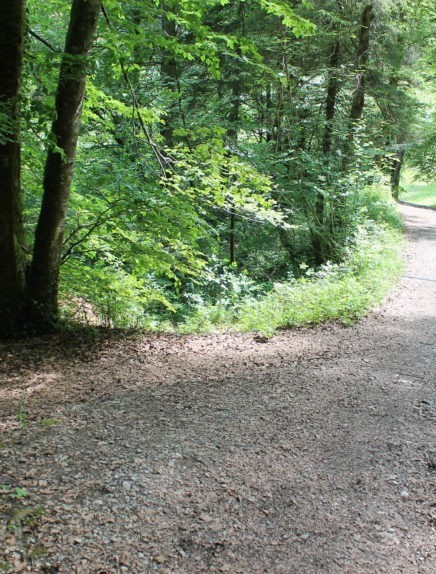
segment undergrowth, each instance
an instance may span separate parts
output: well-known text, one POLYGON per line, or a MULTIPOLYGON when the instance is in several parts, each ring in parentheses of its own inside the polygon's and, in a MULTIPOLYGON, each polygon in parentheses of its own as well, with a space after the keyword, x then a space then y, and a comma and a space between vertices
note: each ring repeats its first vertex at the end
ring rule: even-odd
MULTIPOLYGON (((112 275, 105 277, 103 288, 97 292, 93 283, 87 283, 80 273, 80 285, 72 267, 67 269, 68 284, 73 293, 64 307, 71 321, 90 325, 138 329, 184 334, 229 331, 256 331, 270 336, 278 329, 337 320, 347 324, 363 316, 369 309, 378 304, 401 273, 402 224, 385 187, 375 185, 367 187, 364 193, 354 195, 350 221, 353 230, 340 249, 342 257, 340 263, 329 262, 316 268, 305 262, 304 256, 288 266, 288 273, 263 281, 255 280, 247 269, 225 265, 219 258, 211 259, 202 276, 185 284, 184 288, 174 291, 174 287, 156 283, 156 290, 150 289, 150 277, 143 285, 138 277, 129 282, 125 276, 112 275)), ((265 260, 277 261, 281 256, 273 248, 264 250, 265 260)))
POLYGON ((257 331, 266 335, 271 335, 280 328, 317 324, 329 320, 338 320, 344 323, 351 323, 361 317, 372 307, 379 303, 400 275, 402 267, 401 258, 402 237, 399 231, 380 225, 368 224, 359 228, 353 245, 348 248, 348 255, 342 264, 327 264, 315 271, 310 268, 306 269, 303 277, 275 283, 270 291, 259 298, 248 296, 229 305, 226 300, 219 301, 213 305, 199 304, 194 313, 184 322, 174 327, 178 333, 204 333, 216 330, 257 331))
POLYGON ((399 197, 403 200, 419 205, 423 205, 436 208, 436 182, 421 181, 414 170, 408 170, 407 169, 402 181, 403 187, 399 197))

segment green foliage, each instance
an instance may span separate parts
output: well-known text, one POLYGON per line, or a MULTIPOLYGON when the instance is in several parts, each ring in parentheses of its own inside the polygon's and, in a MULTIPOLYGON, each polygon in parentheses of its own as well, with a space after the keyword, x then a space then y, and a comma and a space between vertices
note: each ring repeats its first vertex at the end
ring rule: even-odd
POLYGON ((144 311, 154 303, 159 303, 165 308, 172 309, 171 304, 150 277, 138 277, 125 271, 114 260, 111 265, 85 265, 79 260, 71 260, 66 263, 63 269, 63 289, 62 294, 64 318, 71 321, 117 327, 136 327, 143 326, 144 311))
MULTIPOLYGON (((299 15, 285 2, 277 0, 260 0, 260 5, 267 13, 272 14, 281 18, 284 25, 290 28, 296 37, 301 37, 313 35, 315 33, 316 27, 313 22, 306 19, 299 15)), ((308 2, 303 3, 308 7, 312 5, 308 2)))
POLYGON ((340 264, 327 263, 317 270, 307 268, 304 277, 276 283, 271 291, 259 299, 251 297, 242 299, 230 307, 224 299, 213 305, 199 304, 187 323, 179 327, 179 332, 207 332, 215 330, 256 331, 266 335, 271 335, 279 328, 301 326, 335 320, 348 324, 359 318, 379 302, 398 277, 401 270, 400 256, 401 240, 400 234, 387 228, 366 226, 359 229, 354 250, 350 248, 348 257, 340 264))
POLYGON ((192 285, 180 300, 176 315, 169 317, 171 323, 167 323, 166 328, 175 329, 180 333, 188 333, 197 332, 204 333, 219 330, 224 330, 228 329, 235 317, 235 313, 242 301, 248 298, 255 298, 261 295, 266 287, 256 282, 245 274, 237 271, 236 266, 224 267, 217 261, 207 267, 207 274, 202 282, 192 285))
POLYGON ((19 500, 28 496, 28 491, 24 488, 18 487, 14 487, 11 489, 9 485, 5 484, 0 484, 0 494, 6 494, 12 498, 13 499, 19 500))
POLYGON ((315 270, 303 262, 300 266, 300 277, 291 277, 287 280, 264 286, 263 292, 244 275, 234 275, 224 272, 219 279, 222 283, 221 295, 214 300, 203 295, 191 298, 194 303, 194 310, 177 329, 181 332, 208 332, 216 330, 258 331, 266 335, 272 335, 278 328, 316 324, 324 321, 335 320, 348 324, 359 318, 379 302, 398 277, 402 268, 400 256, 402 244, 401 235, 401 222, 391 202, 387 200, 381 188, 370 188, 361 203, 360 212, 365 215, 345 249, 345 255, 340 264, 328 262, 315 270))
MULTIPOLYGON (((429 177, 434 164, 432 120, 423 105, 417 105, 417 86, 429 85, 432 47, 422 39, 431 29, 431 12, 427 0, 419 1, 419 11, 409 2, 377 2, 365 83, 365 105, 362 120, 350 123, 350 105, 364 70, 356 70, 356 49, 362 6, 355 2, 260 0, 249 2, 242 0, 107 0, 90 60, 87 90, 63 247, 60 294, 66 320, 120 327, 169 328, 184 331, 231 328, 272 331, 282 325, 303 324, 336 317, 346 322, 362 313, 365 306, 376 300, 384 287, 376 271, 387 261, 388 239, 397 240, 398 220, 380 190, 383 180, 378 168, 387 173, 395 151, 406 149, 410 161, 429 177), (337 85, 333 117, 326 118, 327 93, 333 78, 337 85), (338 65, 330 62, 334 42, 341 46, 338 65), (371 255, 371 262, 364 259, 363 245, 371 255), (230 266, 230 243, 236 261, 230 266), (364 282, 374 280, 374 292, 364 282), (370 248, 371 233, 376 243, 370 248)), ((66 0, 50 0, 43 4, 28 0, 28 24, 33 33, 27 39, 21 102, 22 126, 22 186, 24 190, 25 250, 31 257, 33 237, 40 209, 45 158, 52 143, 50 133, 58 74, 70 6, 66 0)), ((7 137, 11 115, 0 109, 0 137, 7 137)))
POLYGON ((424 129, 419 141, 414 144, 410 149, 407 156, 408 163, 413 166, 418 170, 421 177, 429 181, 433 180, 436 176, 436 114, 433 114, 432 120, 425 125, 424 129))
POLYGON ((404 174, 402 180, 402 190, 400 195, 400 199, 412 203, 436 208, 436 182, 430 182, 420 181, 418 178, 418 173, 414 170, 409 169, 404 174))

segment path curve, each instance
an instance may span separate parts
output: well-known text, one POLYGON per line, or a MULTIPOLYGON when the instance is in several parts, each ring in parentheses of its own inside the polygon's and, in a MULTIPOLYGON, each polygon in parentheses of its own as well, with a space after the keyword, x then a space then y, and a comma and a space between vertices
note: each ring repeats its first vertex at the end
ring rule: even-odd
MULTIPOLYGON (((111 572, 196 574, 222 572, 248 574, 434 573, 435 514, 434 481, 436 462, 434 438, 436 290, 436 213, 401 205, 408 228, 407 268, 404 278, 381 307, 353 328, 329 324, 315 329, 283 332, 264 345, 249 335, 235 335, 181 338, 164 336, 130 337, 84 345, 60 338, 22 344, 19 348, 0 347, 5 376, 0 391, 4 422, 17 420, 17 404, 26 412, 26 426, 6 435, 0 450, 0 483, 25 486, 31 495, 26 505, 43 509, 44 514, 0 532, 5 542, 5 556, 16 572, 107 573, 111 572)), ((11 523, 11 510, 0 504, 0 514, 11 523)))

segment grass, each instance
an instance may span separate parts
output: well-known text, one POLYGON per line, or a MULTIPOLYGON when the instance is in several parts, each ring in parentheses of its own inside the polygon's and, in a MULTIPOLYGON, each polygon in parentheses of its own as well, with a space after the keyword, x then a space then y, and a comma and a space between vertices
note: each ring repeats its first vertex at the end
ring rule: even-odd
POLYGON ((275 284, 272 290, 261 298, 248 297, 230 306, 218 303, 214 305, 199 305, 194 315, 176 328, 179 333, 193 333, 217 331, 256 331, 268 336, 272 335, 277 329, 282 328, 318 324, 322 322, 336 320, 349 324, 366 314, 369 309, 380 303, 388 291, 398 279, 402 270, 401 252, 403 243, 401 231, 386 226, 373 224, 361 228, 356 239, 356 244, 350 249, 348 258, 340 265, 327 264, 316 272, 308 269, 305 277, 275 284))
POLYGON ((349 324, 363 316, 370 308, 379 303, 400 274, 401 267, 398 235, 392 231, 378 229, 369 234, 361 241, 357 251, 341 266, 327 265, 313 277, 304 278, 292 283, 279 284, 259 305, 247 305, 242 308, 239 322, 243 330, 260 330, 266 334, 280 327, 302 326, 309 324, 316 324, 330 320, 339 320, 344 323, 349 324))
MULTIPOLYGON (((353 208, 355 234, 345 250, 345 257, 340 264, 329 263, 318 269, 308 269, 304 263, 300 265, 303 275, 295 278, 290 271, 288 280, 258 284, 252 279, 232 270, 214 278, 214 290, 199 289, 190 294, 190 298, 180 302, 175 315, 154 313, 132 316, 128 324, 144 330, 188 334, 234 331, 239 332, 258 332, 270 337, 277 329, 318 324, 327 321, 340 321, 346 324, 352 323, 364 315, 373 307, 379 304, 400 275, 402 270, 401 254, 403 243, 402 235, 403 227, 387 187, 376 184, 355 196, 353 208)), ((133 310, 129 307, 128 314, 133 310)))
POLYGON ((412 170, 407 170, 403 178, 402 183, 403 190, 399 199, 412 203, 436 208, 436 181, 431 183, 420 181, 417 177, 416 173, 412 170))

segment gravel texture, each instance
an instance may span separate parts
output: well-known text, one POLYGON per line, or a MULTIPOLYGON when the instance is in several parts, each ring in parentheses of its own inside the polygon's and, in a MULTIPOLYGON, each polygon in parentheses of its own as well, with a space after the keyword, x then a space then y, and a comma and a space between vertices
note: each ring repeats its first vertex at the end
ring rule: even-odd
POLYGON ((408 226, 407 269, 402 280, 383 305, 354 327, 331 325, 282 332, 267 342, 253 335, 179 336, 102 333, 96 336, 58 336, 0 345, 0 486, 0 572, 65 573, 239 573, 243 574, 366 573, 435 573, 436 451, 434 428, 436 365, 436 212, 401 205, 408 226))

